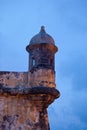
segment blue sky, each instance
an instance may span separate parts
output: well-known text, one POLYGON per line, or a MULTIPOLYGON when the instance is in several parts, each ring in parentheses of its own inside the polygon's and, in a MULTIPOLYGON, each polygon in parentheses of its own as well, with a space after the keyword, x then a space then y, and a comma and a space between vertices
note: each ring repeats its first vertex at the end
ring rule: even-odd
POLYGON ((28 71, 28 54, 25 49, 29 42, 32 37, 39 32, 41 24, 46 27, 46 32, 50 34, 55 40, 56 45, 59 47, 59 51, 56 55, 56 80, 57 88, 61 93, 61 97, 57 100, 49 107, 48 111, 51 130, 87 130, 87 0, 0 0, 0 71, 6 70, 7 71, 28 71))

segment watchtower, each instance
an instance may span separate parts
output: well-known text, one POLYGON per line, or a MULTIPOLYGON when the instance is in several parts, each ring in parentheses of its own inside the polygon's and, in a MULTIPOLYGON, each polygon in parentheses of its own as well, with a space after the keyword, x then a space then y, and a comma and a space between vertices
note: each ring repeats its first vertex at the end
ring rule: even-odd
POLYGON ((28 72, 12 72, 0 71, 0 130, 50 130, 48 118, 47 109, 50 104, 57 98, 61 95, 57 89, 56 90, 55 77, 55 54, 58 50, 53 39, 50 35, 46 33, 44 26, 42 26, 40 32, 31 39, 28 46, 27 45, 26 49, 29 53, 29 65, 28 72))
POLYGON ((56 87, 55 82, 55 53, 56 53, 58 49, 55 45, 55 43, 53 39, 50 35, 46 33, 44 26, 42 26, 40 32, 31 39, 29 44, 26 48, 26 49, 29 53, 29 72, 28 70, 29 74, 28 76, 29 80, 29 86, 41 86, 54 88, 56 87))

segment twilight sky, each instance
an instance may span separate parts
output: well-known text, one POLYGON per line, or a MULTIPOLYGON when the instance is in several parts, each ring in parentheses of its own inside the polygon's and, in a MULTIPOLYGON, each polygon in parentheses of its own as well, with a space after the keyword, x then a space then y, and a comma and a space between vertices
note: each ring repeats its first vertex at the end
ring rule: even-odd
POLYGON ((56 44, 59 48, 59 52, 56 55, 56 80, 57 88, 61 93, 61 97, 54 102, 49 108, 48 111, 51 130, 87 130, 87 0, 0 0, 0 71, 28 71, 28 54, 25 49, 29 42, 32 37, 39 32, 41 25, 44 25, 46 29, 46 32, 50 34, 54 39, 56 44))

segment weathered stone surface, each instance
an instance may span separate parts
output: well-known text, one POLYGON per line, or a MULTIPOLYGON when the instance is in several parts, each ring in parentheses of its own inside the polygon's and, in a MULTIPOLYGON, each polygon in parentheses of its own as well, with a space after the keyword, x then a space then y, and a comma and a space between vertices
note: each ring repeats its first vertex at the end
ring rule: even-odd
POLYGON ((40 87, 34 87, 28 88, 21 86, 14 88, 12 88, 0 86, 0 95, 4 95, 5 94, 14 96, 19 95, 30 95, 28 96, 33 95, 45 95, 47 97, 46 95, 50 95, 52 97, 52 101, 53 100, 59 97, 60 96, 60 92, 57 90, 53 88, 45 87, 40 86, 42 87, 38 86, 40 87))
POLYGON ((37 102, 33 102, 29 100, 28 96, 11 96, 11 97, 8 95, 3 95, 5 96, 0 96, 0 130, 49 130, 48 118, 46 109, 44 108, 39 109, 39 107, 37 107, 37 102))
POLYGON ((44 86, 54 88, 56 87, 55 80, 55 75, 53 70, 49 69, 37 69, 32 72, 29 72, 28 75, 29 86, 32 86, 30 87, 35 86, 44 86))
POLYGON ((22 85, 23 86, 27 86, 28 80, 28 72, 12 72, 0 71, 0 84, 4 86, 12 87, 21 86, 22 85))
POLYGON ((60 95, 59 91, 53 88, 46 87, 40 86, 42 87, 38 86, 40 87, 31 87, 31 88, 20 86, 13 88, 9 87, 11 88, 7 87, 3 87, 1 84, 0 87, 0 94, 2 94, 6 93, 12 95, 25 95, 32 94, 30 95, 35 94, 48 94, 55 97, 54 98, 54 99, 58 98, 60 95))

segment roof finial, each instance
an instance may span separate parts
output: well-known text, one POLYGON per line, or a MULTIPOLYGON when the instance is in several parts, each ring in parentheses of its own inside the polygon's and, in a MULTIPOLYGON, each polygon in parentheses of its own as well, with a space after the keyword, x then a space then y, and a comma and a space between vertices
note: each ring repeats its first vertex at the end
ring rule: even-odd
POLYGON ((41 28, 40 32, 45 32, 45 26, 41 26, 41 28))

